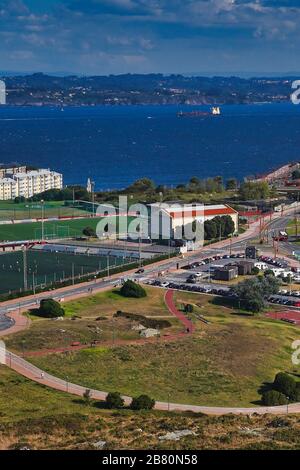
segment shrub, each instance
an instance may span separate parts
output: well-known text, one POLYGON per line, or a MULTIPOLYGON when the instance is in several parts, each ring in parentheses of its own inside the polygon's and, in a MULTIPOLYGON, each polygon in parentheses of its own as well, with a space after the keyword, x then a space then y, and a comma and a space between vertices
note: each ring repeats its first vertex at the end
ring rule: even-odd
POLYGON ((113 315, 116 317, 123 317, 137 322, 147 328, 162 329, 171 327, 171 323, 167 320, 148 318, 144 316, 137 314, 126 312, 118 311, 113 315))
POLYGON ((86 389, 83 394, 83 398, 84 400, 87 405, 90 404, 92 396, 92 393, 90 389, 86 389))
POLYGON ((119 392, 109 392, 107 396, 105 401, 107 408, 112 409, 119 409, 123 408, 124 404, 124 401, 119 392))
POLYGON ((140 396, 133 398, 130 407, 133 410, 152 410, 155 404, 155 400, 150 398, 148 395, 140 395, 140 396))
POLYGON ((283 394, 293 400, 294 399, 296 398, 297 383, 296 382, 291 376, 285 373, 281 372, 276 375, 273 385, 273 389, 283 394))
POLYGON ((96 237, 96 233, 94 229, 91 227, 85 227, 82 232, 83 234, 84 235, 88 237, 96 237))
POLYGON ((275 406, 284 405, 288 403, 286 396, 282 393, 275 390, 271 390, 266 392, 262 395, 262 401, 265 406, 275 406))
POLYGON ((63 308, 61 307, 60 303, 52 299, 42 299, 40 303, 40 306, 38 311, 39 315, 48 318, 55 318, 64 316, 65 312, 63 308))
POLYGON ((189 304, 186 304, 184 308, 184 312, 187 313, 193 313, 194 307, 193 309, 193 305, 189 304))
POLYGON ((123 285, 120 290, 120 294, 125 297, 126 297, 140 298, 148 296, 144 288, 138 284, 130 280, 127 280, 123 285))
POLYGON ((260 272, 259 268, 254 266, 251 271, 251 274, 254 275, 258 275, 260 272))

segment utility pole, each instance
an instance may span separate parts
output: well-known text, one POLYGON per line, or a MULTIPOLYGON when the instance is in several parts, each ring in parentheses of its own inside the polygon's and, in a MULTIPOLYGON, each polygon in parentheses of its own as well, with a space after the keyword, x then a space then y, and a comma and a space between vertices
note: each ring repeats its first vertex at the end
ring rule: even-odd
POLYGON ((142 253, 141 246, 141 236, 139 233, 139 267, 141 267, 141 257, 142 253))
POLYGON ((22 245, 23 257, 23 284, 24 290, 25 292, 28 290, 28 286, 27 269, 27 247, 24 245, 22 245))
POLYGON ((33 281, 33 293, 35 296, 36 291, 35 293, 35 274, 33 271, 32 275, 33 281))
POLYGON ((95 182, 93 181, 91 181, 92 197, 92 213, 94 218, 95 216, 95 210, 94 206, 95 202, 95 182))
POLYGON ((109 278, 110 274, 110 266, 109 253, 107 256, 107 275, 109 278))
POLYGON ((72 263, 72 283, 74 286, 75 282, 75 278, 74 280, 75 275, 74 270, 74 263, 72 263))

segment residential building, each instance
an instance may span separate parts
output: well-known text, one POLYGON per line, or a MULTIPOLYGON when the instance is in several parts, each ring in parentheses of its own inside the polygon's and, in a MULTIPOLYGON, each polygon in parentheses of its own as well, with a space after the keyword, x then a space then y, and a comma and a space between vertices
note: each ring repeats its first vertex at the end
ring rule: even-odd
POLYGON ((63 185, 63 178, 62 174, 46 169, 42 169, 38 170, 21 172, 17 171, 11 174, 6 173, 7 176, 0 178, 0 200, 10 200, 16 197, 22 197, 29 198, 36 194, 38 194, 51 189, 62 189, 63 185))

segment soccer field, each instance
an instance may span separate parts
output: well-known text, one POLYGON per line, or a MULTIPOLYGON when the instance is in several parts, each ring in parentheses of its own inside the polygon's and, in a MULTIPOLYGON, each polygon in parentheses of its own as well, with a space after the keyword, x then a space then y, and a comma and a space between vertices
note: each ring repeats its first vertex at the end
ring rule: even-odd
POLYGON ((12 201, 0 201, 0 220, 16 220, 27 219, 42 218, 44 213, 44 218, 57 217, 71 217, 88 215, 88 211, 83 208, 64 205, 64 202, 58 201, 46 201, 43 208, 41 202, 35 202, 21 203, 17 204, 12 201))
MULTIPOLYGON (((103 218, 94 217, 96 218, 90 217, 91 218, 86 218, 70 220, 50 221, 44 222, 44 233, 45 239, 49 239, 75 237, 80 237, 84 228, 89 227, 92 227, 95 231, 98 223, 103 218)), ((0 224, 0 241, 37 240, 42 239, 42 222, 34 222, 32 223, 0 224)), ((132 217, 127 217, 127 224, 134 218, 132 217)))
MULTIPOLYGON (((108 256, 77 255, 64 253, 53 253, 41 251, 29 250, 27 253, 27 272, 28 288, 32 288, 33 286, 48 285, 53 282, 57 282, 72 278, 73 269, 75 278, 76 277, 102 270, 107 268, 108 256)), ((14 253, 0 254, 0 293, 5 293, 17 291, 23 289, 24 283, 23 252, 19 251, 14 253)), ((109 266, 113 268, 124 263, 124 258, 109 257, 109 266)))

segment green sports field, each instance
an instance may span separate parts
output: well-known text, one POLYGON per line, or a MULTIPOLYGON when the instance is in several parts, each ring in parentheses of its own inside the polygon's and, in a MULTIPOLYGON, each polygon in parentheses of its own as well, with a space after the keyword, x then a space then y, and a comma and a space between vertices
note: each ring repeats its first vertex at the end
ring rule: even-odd
MULTIPOLYGON (((94 217, 70 220, 50 221, 44 222, 44 235, 46 239, 74 237, 80 237, 84 228, 89 227, 92 227, 95 231, 98 223, 103 218, 94 217)), ((39 240, 42 238, 42 222, 29 222, 31 223, 1 224, 0 225, 0 241, 39 240)), ((128 217, 128 224, 132 218, 128 217)))
POLYGON ((0 201, 0 220, 17 220, 38 218, 42 218, 44 212, 44 218, 57 217, 70 217, 87 215, 87 211, 80 207, 73 207, 70 205, 65 205, 63 201, 46 201, 43 208, 41 202, 28 202, 16 204, 12 201, 0 201))
MULTIPOLYGON (((74 268, 74 276, 77 277, 87 274, 106 269, 108 261, 107 256, 77 255, 67 253, 45 252, 41 250, 29 250, 27 253, 27 269, 28 287, 33 288, 33 282, 35 286, 48 285, 54 282, 63 281, 72 277, 72 271, 74 268)), ((20 251, 3 254, 0 254, 0 293, 6 293, 18 291, 23 288, 24 284, 23 257, 23 253, 20 251)), ((111 268, 124 263, 123 258, 109 257, 109 264, 111 268)))

